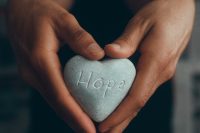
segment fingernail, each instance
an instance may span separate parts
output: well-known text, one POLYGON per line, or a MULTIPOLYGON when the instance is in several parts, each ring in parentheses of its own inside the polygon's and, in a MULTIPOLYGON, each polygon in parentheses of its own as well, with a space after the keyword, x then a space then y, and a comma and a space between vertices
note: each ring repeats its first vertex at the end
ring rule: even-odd
POLYGON ((121 48, 121 46, 117 44, 107 44, 116 50, 120 50, 121 48))
POLYGON ((90 58, 99 60, 100 59, 104 56, 104 52, 102 48, 101 50, 101 48, 98 44, 94 43, 92 44, 90 44, 85 50, 85 51, 89 57, 90 58))
POLYGON ((89 45, 86 49, 87 51, 92 52, 97 52, 101 50, 101 48, 97 45, 99 44, 93 43, 89 45))

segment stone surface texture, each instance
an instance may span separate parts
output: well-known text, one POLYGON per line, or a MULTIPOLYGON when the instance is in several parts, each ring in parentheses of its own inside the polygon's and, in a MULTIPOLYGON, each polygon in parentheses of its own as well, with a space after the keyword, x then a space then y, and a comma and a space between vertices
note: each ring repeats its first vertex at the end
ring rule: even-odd
POLYGON ((101 122, 111 114, 121 102, 124 98, 128 92, 134 80, 136 73, 135 67, 131 61, 127 59, 106 59, 102 61, 92 61, 84 58, 84 57, 77 55, 72 58, 67 62, 64 70, 64 74, 65 82, 70 92, 75 99, 83 109, 93 120, 97 122, 101 122))

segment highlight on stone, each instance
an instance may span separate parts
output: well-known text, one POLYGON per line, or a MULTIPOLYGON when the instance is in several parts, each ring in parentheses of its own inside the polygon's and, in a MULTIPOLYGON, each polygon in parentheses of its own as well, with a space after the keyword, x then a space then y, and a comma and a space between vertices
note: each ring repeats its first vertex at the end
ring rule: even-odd
POLYGON ((136 73, 135 67, 131 61, 127 59, 106 59, 102 61, 95 61, 89 60, 81 56, 77 55, 70 59, 66 64, 64 70, 64 76, 65 82, 71 94, 76 100, 85 112, 96 122, 100 122, 107 118, 116 108, 121 102, 124 98, 128 92, 134 80, 136 73))

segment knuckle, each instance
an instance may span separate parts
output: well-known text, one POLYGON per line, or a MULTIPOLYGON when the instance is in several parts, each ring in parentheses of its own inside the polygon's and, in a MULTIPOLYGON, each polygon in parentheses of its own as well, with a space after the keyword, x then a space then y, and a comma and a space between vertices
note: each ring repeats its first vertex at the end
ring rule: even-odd
POLYGON ((176 55, 175 53, 168 50, 160 50, 160 53, 157 53, 153 51, 152 52, 148 52, 147 55, 147 56, 151 57, 151 61, 155 62, 160 68, 159 70, 163 71, 163 69, 168 69, 166 68, 170 69, 169 71, 173 70, 175 66, 174 67, 174 62, 173 64, 175 57, 176 59, 176 55))
POLYGON ((170 56, 166 54, 158 54, 153 51, 144 51, 146 52, 142 51, 144 52, 143 56, 144 54, 143 58, 149 59, 149 61, 153 66, 154 64, 155 68, 158 72, 162 72, 166 67, 167 65, 168 67, 169 61, 172 59, 168 57, 170 56))
POLYGON ((151 23, 151 19, 150 19, 147 17, 146 17, 140 13, 141 14, 136 15, 133 19, 132 21, 135 26, 138 27, 139 27, 139 31, 140 33, 145 32, 149 25, 150 27, 151 23))
POLYGON ((136 107, 138 111, 137 112, 142 109, 145 105, 147 100, 143 98, 141 98, 137 100, 136 103, 136 107))
POLYGON ((161 56, 159 57, 155 57, 154 60, 157 65, 158 63, 159 69, 157 70, 163 71, 163 70, 168 64, 168 58, 164 56, 163 57, 161 56))
POLYGON ((76 28, 76 30, 75 28, 73 32, 72 30, 72 35, 73 41, 78 42, 89 41, 91 39, 88 33, 83 29, 79 27, 76 28))
POLYGON ((79 40, 81 40, 86 34, 84 30, 80 28, 78 28, 74 30, 73 33, 73 38, 79 40))
POLYGON ((75 17, 75 16, 70 13, 66 12, 62 13, 61 13, 58 21, 59 21, 59 25, 61 27, 57 29, 61 29, 61 33, 62 31, 64 36, 65 34, 65 36, 69 42, 72 42, 73 44, 77 44, 81 42, 83 45, 85 41, 86 42, 92 42, 94 41, 91 35, 82 28, 79 24, 75 17), (67 29, 63 31, 62 29, 67 29), (64 21, 61 21, 59 20, 63 20, 64 21))
POLYGON ((169 37, 172 33, 172 30, 175 34, 176 30, 175 32, 174 27, 166 22, 158 22, 155 27, 155 32, 156 30, 158 35, 159 33, 161 38, 162 37, 164 39, 168 39, 169 37))
POLYGON ((125 45, 131 48, 132 46, 132 42, 130 38, 128 36, 124 35, 122 36, 116 40, 116 43, 125 45))
POLYGON ((30 58, 30 61, 34 68, 36 68, 36 70, 42 68, 40 67, 44 66, 45 56, 45 54, 40 51, 36 51, 38 50, 34 51, 33 51, 30 58))
POLYGON ((175 72, 175 67, 173 65, 169 65, 166 69, 166 71, 164 75, 165 79, 165 80, 169 80, 170 79, 174 76, 175 72))
POLYGON ((135 95, 131 93, 129 93, 127 97, 129 99, 127 100, 133 101, 133 97, 135 97, 135 98, 134 99, 135 103, 134 101, 135 106, 134 104, 136 110, 135 114, 137 114, 145 105, 147 101, 148 97, 149 96, 141 97, 137 97, 133 96, 135 95))
POLYGON ((63 20, 74 20, 75 19, 74 15, 73 15, 70 13, 66 12, 62 12, 61 14, 60 12, 59 18, 63 20))
POLYGON ((63 12, 59 13, 60 14, 56 17, 55 21, 58 27, 58 29, 67 29, 65 30, 69 29, 69 25, 70 27, 74 27, 75 24, 77 24, 77 22, 74 16, 71 14, 67 12, 63 12))
POLYGON ((153 58, 154 62, 156 62, 157 66, 156 64, 158 72, 163 73, 164 80, 168 80, 173 77, 173 76, 175 73, 176 63, 174 63, 174 57, 175 59, 174 55, 168 54, 166 51, 166 54, 161 55, 158 57, 153 58))
POLYGON ((143 19, 142 15, 137 15, 132 19, 134 20, 132 20, 134 24, 138 25, 142 25, 144 21, 144 17, 143 19))

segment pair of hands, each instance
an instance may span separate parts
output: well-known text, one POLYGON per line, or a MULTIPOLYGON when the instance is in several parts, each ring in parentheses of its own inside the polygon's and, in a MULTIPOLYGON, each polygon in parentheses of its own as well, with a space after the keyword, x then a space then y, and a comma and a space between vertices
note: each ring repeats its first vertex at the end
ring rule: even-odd
POLYGON ((10 30, 10 34, 19 67, 20 73, 27 82, 36 88, 62 119, 77 132, 95 133, 96 131, 110 133, 121 133, 127 127, 130 122, 137 114, 156 90, 158 86, 172 77, 175 71, 176 65, 190 38, 193 25, 195 10, 195 5, 193 0, 143 0, 134 0, 126 1, 130 7, 134 9, 139 8, 138 12, 130 21, 121 36, 110 44, 106 45, 103 50, 91 35, 80 26, 75 17, 66 10, 70 8, 72 1, 68 0, 9 0, 8 25, 10 30), (74 100, 64 83, 62 71, 57 52, 61 48, 60 41, 66 42, 76 53, 92 60, 99 60, 105 55, 115 58, 126 58, 132 56, 137 49, 141 52, 141 56, 137 65, 137 75, 130 91, 127 96, 120 105, 107 119, 100 123, 97 130, 91 120, 74 100), (145 2, 145 6, 140 6, 134 7, 134 5, 143 5, 145 2))

